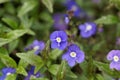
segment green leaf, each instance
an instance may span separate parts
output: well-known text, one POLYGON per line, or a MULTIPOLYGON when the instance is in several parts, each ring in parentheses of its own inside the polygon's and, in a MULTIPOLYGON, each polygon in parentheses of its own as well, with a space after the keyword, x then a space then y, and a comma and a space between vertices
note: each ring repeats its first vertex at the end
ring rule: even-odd
POLYGON ((95 44, 92 49, 94 50, 92 51, 96 51, 100 50, 105 42, 106 41, 102 41, 100 42, 95 44))
POLYGON ((117 16, 111 15, 106 15, 108 16, 103 16, 95 21, 96 24, 115 24, 119 22, 119 18, 117 16))
POLYGON ((4 45, 20 37, 26 33, 27 33, 27 30, 14 30, 8 33, 7 34, 7 38, 0 38, 0 48, 3 44, 4 45))
POLYGON ((9 46, 9 53, 10 53, 16 48, 17 48, 19 41, 19 39, 15 39, 17 40, 13 40, 13 41, 9 43, 8 48, 9 46))
POLYGON ((104 80, 103 76, 99 74, 96 75, 97 80, 104 80))
POLYGON ((66 68, 66 64, 64 60, 62 61, 57 74, 57 80, 62 80, 65 74, 66 68))
POLYGON ((9 2, 11 0, 0 0, 0 5, 2 3, 9 2))
POLYGON ((8 55, 8 52, 5 48, 1 47, 0 48, 0 53, 4 55, 8 55))
POLYGON ((11 27, 11 28, 16 29, 18 28, 18 23, 14 20, 11 18, 2 18, 2 22, 3 21, 11 27))
POLYGON ((16 75, 14 74, 10 74, 9 76, 8 74, 5 80, 16 80, 16 75))
POLYGON ((53 11, 53 0, 42 0, 42 2, 48 9, 52 14, 53 11))
POLYGON ((77 75, 76 75, 71 71, 67 69, 66 72, 66 76, 73 78, 77 78, 77 75))
POLYGON ((20 9, 18 13, 19 18, 20 17, 26 14, 30 11, 32 10, 37 6, 38 2, 33 0, 26 0, 28 1, 24 1, 23 5, 20 9))
POLYGON ((10 57, 7 55, 1 54, 0 52, 0 58, 1 60, 6 66, 16 68, 17 66, 16 62, 10 57))
POLYGON ((48 70, 50 70, 48 71, 54 75, 57 75, 57 73, 59 69, 60 65, 55 64, 50 66, 49 66, 48 70))
POLYGON ((96 61, 94 61, 94 65, 99 68, 99 70, 103 71, 109 75, 113 77, 120 78, 120 72, 113 70, 112 71, 109 67, 109 64, 104 63, 96 61))
POLYGON ((41 68, 43 67, 44 63, 42 59, 42 58, 37 55, 35 55, 33 51, 29 51, 28 53, 17 53, 17 56, 28 63, 32 65, 36 66, 35 71, 35 73, 41 68))
POLYGON ((112 5, 113 3, 116 7, 117 8, 120 10, 120 0, 109 0, 112 5))
POLYGON ((35 78, 34 76, 29 79, 31 80, 48 80, 50 79, 44 78, 35 78))
POLYGON ((58 49, 56 49, 52 50, 49 54, 50 58, 56 60, 58 56, 60 56, 61 55, 63 51, 58 49))
POLYGON ((19 74, 23 74, 21 75, 27 76, 27 72, 26 71, 22 66, 18 66, 18 69, 17 67, 16 72, 19 74))

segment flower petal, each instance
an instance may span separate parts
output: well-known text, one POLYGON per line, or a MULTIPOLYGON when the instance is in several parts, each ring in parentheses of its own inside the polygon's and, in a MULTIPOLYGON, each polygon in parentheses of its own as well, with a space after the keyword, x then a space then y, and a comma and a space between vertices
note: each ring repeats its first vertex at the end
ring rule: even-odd
POLYGON ((52 49, 57 48, 58 48, 58 43, 55 41, 54 40, 51 44, 51 48, 54 48, 52 49))
POLYGON ((110 64, 110 68, 113 69, 120 70, 120 63, 118 62, 111 62, 110 64))
POLYGON ((75 60, 71 59, 68 60, 68 64, 71 68, 72 67, 75 65, 75 60))
POLYGON ((112 60, 116 52, 116 50, 112 50, 108 53, 107 58, 108 60, 112 60))
POLYGON ((68 61, 70 59, 69 52, 66 53, 62 55, 62 59, 68 61))
POLYGON ((63 40, 60 44, 59 48, 60 50, 64 50, 67 46, 67 43, 69 42, 65 41, 63 43, 63 40))
POLYGON ((85 58, 85 56, 83 51, 79 51, 79 53, 77 52, 76 62, 79 63, 83 62, 85 58))

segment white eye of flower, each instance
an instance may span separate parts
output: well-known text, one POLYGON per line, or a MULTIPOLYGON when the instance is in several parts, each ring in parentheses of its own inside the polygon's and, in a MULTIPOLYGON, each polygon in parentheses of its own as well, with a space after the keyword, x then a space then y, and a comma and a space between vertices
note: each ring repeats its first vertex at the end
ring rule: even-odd
POLYGON ((37 50, 39 49, 39 46, 33 46, 35 47, 32 49, 37 50))
POLYGON ((92 27, 91 25, 87 25, 86 28, 85 32, 89 31, 93 28, 92 27))
POLYGON ((113 58, 115 62, 118 62, 119 61, 119 57, 118 56, 114 56, 113 58))
POLYGON ((12 73, 7 73, 7 75, 10 75, 12 73))
POLYGON ((71 52, 70 55, 72 57, 76 57, 76 52, 71 52))
POLYGON ((56 40, 59 44, 61 42, 61 38, 59 37, 57 37, 56 40))
POLYGON ((71 9, 71 10, 76 11, 78 9, 76 5, 73 5, 71 9))

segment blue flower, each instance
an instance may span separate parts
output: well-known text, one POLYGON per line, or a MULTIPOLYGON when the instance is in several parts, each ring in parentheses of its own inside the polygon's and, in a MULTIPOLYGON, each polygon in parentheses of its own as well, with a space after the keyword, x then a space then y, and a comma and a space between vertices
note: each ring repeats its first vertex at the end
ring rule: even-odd
POLYGON ((24 80, 30 80, 30 77, 33 76, 36 78, 42 77, 41 76, 41 75, 39 71, 36 73, 34 73, 35 67, 36 66, 31 66, 30 70, 28 71, 28 75, 26 76, 24 80))
POLYGON ((80 33, 83 38, 88 38, 95 34, 97 29, 96 24, 92 22, 87 22, 81 25, 79 25, 79 27, 80 33))
POLYGON ((73 16, 77 17, 81 17, 82 18, 86 16, 87 16, 85 12, 79 7, 75 1, 76 0, 66 0, 66 1, 65 5, 68 11, 73 11, 73 16))
POLYGON ((59 13, 57 13, 53 15, 54 23, 54 28, 57 30, 66 30, 68 28, 66 22, 65 24, 63 17, 64 19, 64 15, 59 13))
POLYGON ((34 49, 35 50, 35 54, 39 54, 45 47, 45 43, 42 41, 34 40, 32 44, 25 48, 25 50, 30 50, 34 49))
POLYGON ((110 62, 111 60, 110 67, 111 69, 115 69, 120 71, 120 50, 112 50, 108 53, 107 58, 110 62))
POLYGON ((83 62, 85 57, 84 52, 80 50, 80 49, 77 45, 73 44, 68 47, 68 51, 64 54, 63 53, 62 59, 67 61, 69 66, 72 67, 77 63, 79 63, 83 62))
POLYGON ((51 44, 51 48, 54 48, 52 49, 57 48, 61 50, 65 49, 67 45, 67 38, 68 38, 66 33, 63 31, 54 31, 52 34, 51 32, 50 39, 52 43, 51 44))
POLYGON ((2 71, 2 76, 0 76, 0 80, 6 80, 4 79, 8 76, 7 75, 13 74, 17 71, 13 68, 3 68, 2 71))

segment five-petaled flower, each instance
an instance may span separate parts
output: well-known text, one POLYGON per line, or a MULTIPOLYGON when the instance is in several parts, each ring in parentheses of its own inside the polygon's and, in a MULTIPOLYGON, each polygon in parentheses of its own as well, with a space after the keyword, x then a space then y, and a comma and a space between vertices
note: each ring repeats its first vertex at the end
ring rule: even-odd
POLYGON ((35 54, 39 54, 45 47, 45 43, 42 41, 34 40, 32 44, 25 48, 25 50, 30 50, 34 49, 35 50, 35 54))
POLYGON ((2 71, 2 76, 0 76, 0 80, 5 80, 6 77, 11 74, 13 74, 17 71, 13 68, 9 68, 11 67, 7 68, 3 68, 2 71))
POLYGON ((111 60, 110 67, 112 69, 120 70, 120 50, 112 50, 108 53, 107 58, 110 62, 111 60))
POLYGON ((92 22, 86 22, 86 23, 79 25, 80 35, 84 38, 88 38, 95 34, 97 29, 96 24, 92 22))
POLYGON ((61 50, 62 50, 66 48, 68 42, 67 41, 67 37, 68 39, 66 32, 62 31, 54 31, 52 34, 51 32, 50 39, 52 43, 51 44, 51 48, 54 48, 52 49, 57 48, 61 50))
POLYGON ((80 50, 80 49, 77 45, 73 44, 68 47, 68 51, 64 54, 63 53, 62 59, 67 61, 69 66, 72 67, 77 63, 79 63, 83 62, 85 57, 84 52, 80 50))
POLYGON ((31 76, 35 77, 36 78, 42 77, 41 76, 41 75, 39 71, 36 73, 34 73, 35 67, 36 66, 31 66, 30 70, 28 71, 28 75, 26 76, 24 80, 30 80, 31 76))

